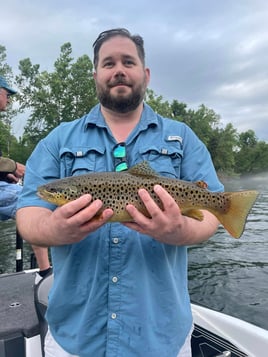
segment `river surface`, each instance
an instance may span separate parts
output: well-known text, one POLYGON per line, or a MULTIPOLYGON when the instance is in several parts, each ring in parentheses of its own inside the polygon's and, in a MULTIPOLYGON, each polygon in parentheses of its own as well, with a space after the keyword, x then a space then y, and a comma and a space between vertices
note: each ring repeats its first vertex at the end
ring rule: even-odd
MULTIPOLYGON (((226 190, 236 190, 254 188, 259 190, 260 194, 248 218, 245 231, 241 238, 237 240, 229 236, 224 229, 220 228, 213 238, 202 244, 189 248, 189 289, 192 301, 208 307, 243 319, 268 330, 268 176, 261 179, 252 179, 245 181, 225 182, 226 190)), ((14 272, 16 268, 16 240, 15 225, 13 221, 0 222, 1 235, 0 240, 0 273, 14 272)), ((30 268, 31 247, 24 242, 24 269, 30 268)))
POLYGON ((208 241, 200 245, 189 248, 189 289, 192 301, 211 308, 245 320, 261 327, 268 329, 268 178, 266 175, 262 180, 252 179, 245 181, 238 181, 230 183, 225 183, 226 190, 250 189, 251 188, 258 189, 260 194, 248 218, 244 233, 240 239, 233 239, 224 229, 220 227, 217 233, 208 241))

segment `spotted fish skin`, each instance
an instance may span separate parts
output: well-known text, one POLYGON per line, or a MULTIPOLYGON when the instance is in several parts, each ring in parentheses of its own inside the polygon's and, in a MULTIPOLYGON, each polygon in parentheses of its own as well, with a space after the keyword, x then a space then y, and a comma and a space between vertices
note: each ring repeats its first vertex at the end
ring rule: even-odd
POLYGON ((235 238, 239 238, 243 233, 247 217, 258 195, 258 191, 244 191, 217 193, 208 191, 204 182, 200 181, 193 183, 161 176, 151 169, 147 162, 142 162, 123 172, 96 172, 78 176, 74 176, 56 180, 43 186, 38 187, 38 194, 42 199, 59 206, 74 200, 87 193, 91 194, 93 200, 99 199, 103 202, 103 206, 99 214, 106 208, 111 208, 115 212, 109 222, 128 222, 133 220, 125 209, 127 204, 132 204, 141 212, 146 216, 150 217, 148 212, 138 195, 138 191, 141 187, 146 189, 161 209, 163 208, 161 202, 153 189, 156 184, 161 185, 174 199, 180 208, 183 215, 199 220, 203 220, 203 214, 201 210, 207 210, 215 215, 228 232, 235 238))

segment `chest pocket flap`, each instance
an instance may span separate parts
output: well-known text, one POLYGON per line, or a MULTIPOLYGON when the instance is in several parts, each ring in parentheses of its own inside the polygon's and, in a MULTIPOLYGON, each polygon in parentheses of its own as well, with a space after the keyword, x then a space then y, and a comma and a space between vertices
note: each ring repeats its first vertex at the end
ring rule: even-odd
POLYGON ((172 142, 166 142, 157 144, 145 145, 140 149, 140 155, 144 161, 148 161, 151 167, 157 172, 165 176, 180 178, 180 171, 181 163, 183 156, 183 151, 181 145, 181 143, 176 141, 172 142))
POLYGON ((60 152, 61 177, 71 176, 84 174, 90 172, 96 171, 96 166, 103 156, 105 152, 105 148, 102 146, 95 146, 94 148, 90 147, 82 147, 62 148, 60 152))

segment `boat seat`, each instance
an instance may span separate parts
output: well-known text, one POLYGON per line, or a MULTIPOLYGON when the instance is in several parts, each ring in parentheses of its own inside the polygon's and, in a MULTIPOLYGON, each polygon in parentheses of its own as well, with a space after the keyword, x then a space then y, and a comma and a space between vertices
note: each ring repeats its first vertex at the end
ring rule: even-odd
POLYGON ((33 341, 39 334, 39 323, 35 308, 34 297, 34 285, 35 273, 18 272, 20 273, 16 273, 0 274, 0 300, 1 304, 0 309, 0 357, 25 357, 25 341, 33 341))
POLYGON ((44 344, 45 338, 47 331, 48 326, 45 317, 46 312, 48 304, 48 294, 51 287, 53 283, 54 278, 52 272, 50 272, 52 273, 46 276, 38 282, 35 286, 35 303, 36 311, 39 321, 40 330, 40 334, 42 350, 43 357, 45 356, 44 353, 44 344))

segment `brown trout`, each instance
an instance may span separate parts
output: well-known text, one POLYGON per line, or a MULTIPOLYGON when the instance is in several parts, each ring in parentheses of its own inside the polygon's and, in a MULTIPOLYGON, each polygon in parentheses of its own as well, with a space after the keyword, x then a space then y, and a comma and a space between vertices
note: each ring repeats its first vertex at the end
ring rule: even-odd
POLYGON ((141 212, 149 218, 148 212, 138 195, 138 188, 144 188, 150 193, 152 197, 162 210, 161 202, 153 190, 154 186, 159 183, 174 199, 180 208, 183 215, 196 219, 200 221, 204 218, 201 210, 207 210, 217 217, 219 221, 223 226, 233 237, 238 238, 242 235, 248 215, 258 195, 258 191, 245 191, 217 193, 208 191, 206 183, 202 181, 193 183, 161 176, 154 171, 147 162, 142 162, 123 172, 98 172, 75 176, 59 179, 45 185, 38 187, 38 194, 42 199, 59 206, 76 199, 89 192, 92 196, 93 200, 99 199, 103 202, 103 206, 99 214, 100 215, 105 208, 113 208, 114 214, 109 222, 130 222, 132 219, 125 209, 127 204, 132 204, 141 212))

